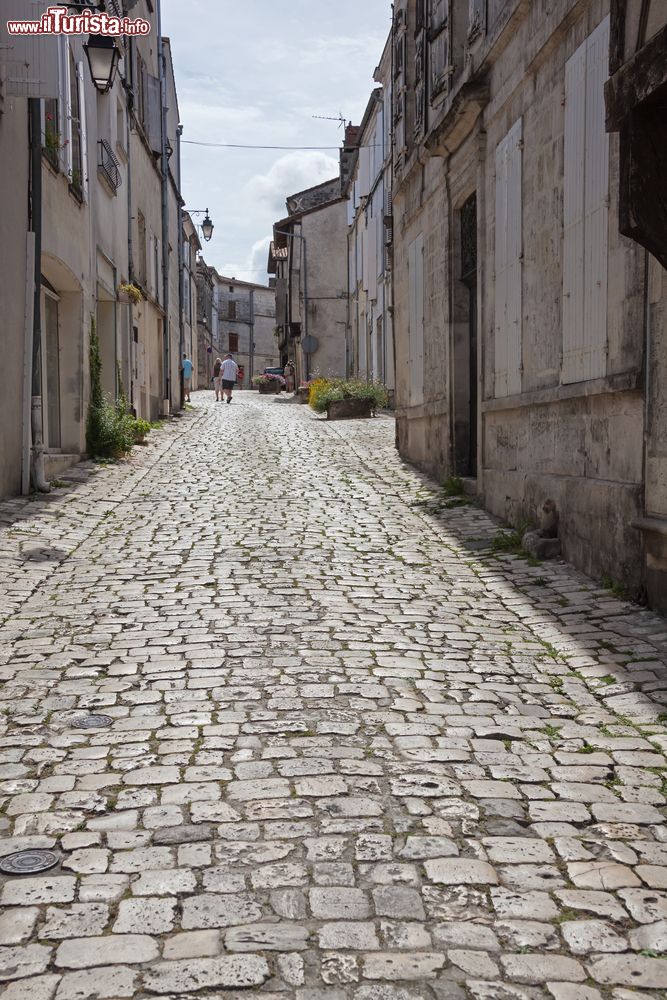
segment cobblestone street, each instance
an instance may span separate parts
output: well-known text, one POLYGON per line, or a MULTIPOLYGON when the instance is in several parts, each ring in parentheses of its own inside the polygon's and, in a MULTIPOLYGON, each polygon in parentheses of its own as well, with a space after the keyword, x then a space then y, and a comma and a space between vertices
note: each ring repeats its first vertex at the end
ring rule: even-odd
POLYGON ((51 496, 0 502, 1 550, 0 856, 28 848, 57 851, 58 865, 38 876, 1 875, 0 972, 4 1000, 107 1000, 151 997, 286 1000, 632 1000, 667 996, 667 621, 623 601, 563 563, 534 564, 492 545, 499 526, 474 505, 450 505, 441 489, 399 460, 391 419, 328 423, 303 406, 245 391, 230 406, 212 403, 212 393, 194 394, 195 408, 157 433, 124 464, 75 467, 51 496), (80 729, 74 724, 90 716, 111 716, 111 726, 80 729))

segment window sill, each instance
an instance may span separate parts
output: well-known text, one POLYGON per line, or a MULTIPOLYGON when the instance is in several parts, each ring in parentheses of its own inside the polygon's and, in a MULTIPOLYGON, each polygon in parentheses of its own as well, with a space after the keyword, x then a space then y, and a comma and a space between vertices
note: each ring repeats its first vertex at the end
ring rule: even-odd
POLYGON ((595 396, 620 392, 629 392, 638 391, 642 386, 643 372, 637 370, 588 381, 561 385, 505 397, 501 397, 484 400, 481 404, 482 413, 513 410, 531 406, 546 405, 556 402, 584 397, 595 396))

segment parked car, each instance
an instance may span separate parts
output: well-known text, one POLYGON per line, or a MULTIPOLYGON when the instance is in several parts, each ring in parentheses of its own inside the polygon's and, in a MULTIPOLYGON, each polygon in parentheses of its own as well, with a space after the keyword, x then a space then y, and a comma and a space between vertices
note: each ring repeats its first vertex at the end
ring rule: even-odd
POLYGON ((262 374, 269 375, 267 374, 274 375, 284 376, 284 367, 265 367, 262 374))

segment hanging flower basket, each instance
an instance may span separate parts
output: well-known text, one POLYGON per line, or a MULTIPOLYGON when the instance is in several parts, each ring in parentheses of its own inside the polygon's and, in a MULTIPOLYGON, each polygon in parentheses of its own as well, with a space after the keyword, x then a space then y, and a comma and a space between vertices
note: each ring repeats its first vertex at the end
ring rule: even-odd
POLYGON ((143 294, 140 288, 132 283, 122 283, 118 286, 117 293, 118 302, 130 303, 136 305, 143 300, 143 294))

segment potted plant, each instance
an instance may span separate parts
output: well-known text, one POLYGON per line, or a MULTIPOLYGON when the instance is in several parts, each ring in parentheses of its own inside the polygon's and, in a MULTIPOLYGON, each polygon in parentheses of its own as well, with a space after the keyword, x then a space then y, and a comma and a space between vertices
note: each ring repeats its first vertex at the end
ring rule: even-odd
POLYGON ((143 297, 141 289, 133 283, 121 283, 118 287, 117 293, 119 302, 131 303, 135 305, 142 301, 143 297))
POLYGON ((363 381, 354 379, 317 379, 310 384, 309 399, 311 407, 318 413, 326 413, 329 420, 340 419, 361 418, 374 416, 377 410, 386 406, 388 399, 386 388, 380 383, 363 381))
POLYGON ((274 374, 264 374, 253 377, 252 381, 252 385, 257 387, 260 394, 278 394, 285 386, 285 380, 282 376, 274 374))

